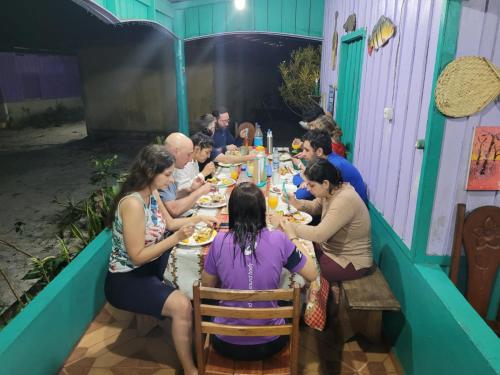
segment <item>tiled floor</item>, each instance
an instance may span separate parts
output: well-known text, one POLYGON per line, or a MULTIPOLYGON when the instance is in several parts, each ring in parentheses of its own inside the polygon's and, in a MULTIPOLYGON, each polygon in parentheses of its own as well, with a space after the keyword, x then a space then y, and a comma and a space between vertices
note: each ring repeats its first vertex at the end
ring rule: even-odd
MULTIPOLYGON (((66 362, 60 374, 114 374, 165 375, 182 374, 170 336, 168 321, 161 328, 157 326, 148 335, 141 337, 138 332, 136 319, 134 315, 105 306, 89 327, 66 362)), ((336 343, 334 329, 328 329, 323 332, 318 332, 307 327, 301 327, 300 357, 299 361, 301 373, 306 375, 321 374, 358 374, 362 375, 375 374, 403 374, 386 346, 369 344, 366 340, 359 338, 342 345, 336 343)))

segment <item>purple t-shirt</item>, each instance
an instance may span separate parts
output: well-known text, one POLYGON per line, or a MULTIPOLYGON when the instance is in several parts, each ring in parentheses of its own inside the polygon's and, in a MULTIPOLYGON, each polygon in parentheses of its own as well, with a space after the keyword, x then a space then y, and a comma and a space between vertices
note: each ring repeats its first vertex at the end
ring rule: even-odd
MULTIPOLYGON (((282 269, 287 268, 291 272, 299 272, 304 266, 307 260, 282 231, 271 231, 263 229, 257 239, 257 244, 255 252, 256 256, 252 255, 250 251, 245 252, 245 263, 238 245, 236 249, 236 257, 233 250, 233 236, 229 233, 219 233, 213 241, 205 261, 205 271, 221 280, 221 289, 259 290, 274 289, 279 288, 282 269)), ((284 324, 283 319, 248 319, 216 318, 214 322, 235 325, 275 325, 284 324)), ((254 345, 269 342, 277 338, 276 336, 269 337, 265 336, 250 337, 230 336, 217 336, 228 343, 243 345, 254 345)), ((266 307, 277 307, 277 302, 258 301, 254 302, 221 302, 220 304, 226 306, 253 308, 266 307)))

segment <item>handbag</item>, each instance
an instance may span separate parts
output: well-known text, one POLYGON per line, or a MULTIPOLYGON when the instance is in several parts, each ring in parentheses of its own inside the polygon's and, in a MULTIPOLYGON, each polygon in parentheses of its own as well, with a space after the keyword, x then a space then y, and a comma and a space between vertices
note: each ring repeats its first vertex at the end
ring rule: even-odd
POLYGON ((319 275, 315 281, 311 282, 305 310, 304 320, 307 325, 317 330, 322 331, 324 328, 326 323, 327 307, 327 303, 329 291, 329 283, 323 276, 319 275))

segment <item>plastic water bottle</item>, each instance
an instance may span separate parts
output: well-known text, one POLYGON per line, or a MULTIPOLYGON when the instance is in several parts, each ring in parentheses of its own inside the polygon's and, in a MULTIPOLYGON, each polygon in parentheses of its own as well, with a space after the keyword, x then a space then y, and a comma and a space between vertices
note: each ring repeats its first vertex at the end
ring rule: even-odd
POLYGON ((263 134, 261 130, 260 126, 257 122, 255 125, 256 128, 254 138, 254 147, 263 146, 263 134))
POLYGON ((272 154, 273 150, 273 135, 271 129, 268 129, 267 132, 267 152, 270 156, 272 154))
POLYGON ((279 155, 277 147, 275 147, 274 146, 272 156, 273 154, 272 163, 272 185, 275 186, 279 185, 280 176, 279 173, 279 155))
POLYGON ((274 146, 272 155, 273 155, 272 161, 273 173, 276 169, 277 172, 279 169, 279 156, 278 149, 275 147, 274 146))

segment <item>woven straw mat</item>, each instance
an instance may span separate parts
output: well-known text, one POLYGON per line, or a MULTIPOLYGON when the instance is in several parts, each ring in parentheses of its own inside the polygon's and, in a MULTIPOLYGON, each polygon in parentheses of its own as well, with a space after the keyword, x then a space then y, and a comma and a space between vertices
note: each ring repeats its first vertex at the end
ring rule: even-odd
POLYGON ((451 117, 460 117, 469 116, 481 110, 500 95, 500 71, 496 66, 486 59, 482 57, 472 56, 458 58, 447 65, 440 75, 437 84, 435 94, 435 99, 437 107, 444 115, 451 117))

